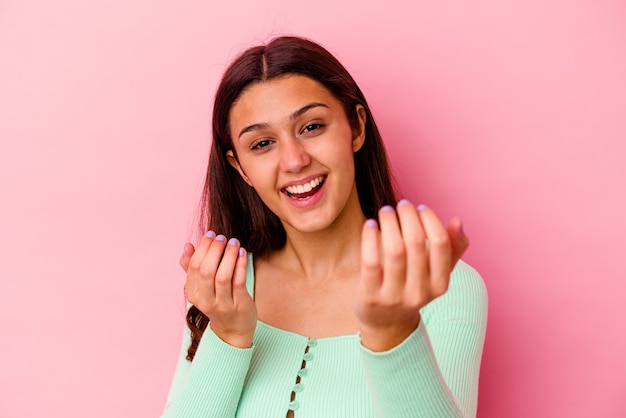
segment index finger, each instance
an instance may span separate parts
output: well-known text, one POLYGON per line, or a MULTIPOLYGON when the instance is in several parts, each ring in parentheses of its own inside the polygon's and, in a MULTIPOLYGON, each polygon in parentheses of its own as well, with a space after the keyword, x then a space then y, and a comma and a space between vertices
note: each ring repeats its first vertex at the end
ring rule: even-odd
POLYGON ((418 208, 419 215, 428 241, 428 252, 431 281, 434 292, 438 295, 444 294, 448 287, 450 273, 452 269, 451 261, 452 257, 452 250, 448 233, 439 219, 435 212, 424 205, 420 205, 418 208))
POLYGON ((379 232, 377 222, 373 219, 369 219, 363 224, 361 247, 361 272, 360 285, 366 294, 371 294, 377 291, 381 284, 381 277, 382 273, 381 269, 379 249, 379 232))

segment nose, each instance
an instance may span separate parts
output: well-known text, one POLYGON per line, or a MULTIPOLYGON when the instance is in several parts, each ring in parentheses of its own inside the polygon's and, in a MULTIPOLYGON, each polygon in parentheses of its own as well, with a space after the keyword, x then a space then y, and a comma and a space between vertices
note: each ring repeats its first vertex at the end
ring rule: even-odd
POLYGON ((281 141, 279 146, 280 160, 280 167, 282 171, 289 172, 298 172, 309 165, 311 161, 311 157, 306 150, 303 144, 294 137, 281 141))

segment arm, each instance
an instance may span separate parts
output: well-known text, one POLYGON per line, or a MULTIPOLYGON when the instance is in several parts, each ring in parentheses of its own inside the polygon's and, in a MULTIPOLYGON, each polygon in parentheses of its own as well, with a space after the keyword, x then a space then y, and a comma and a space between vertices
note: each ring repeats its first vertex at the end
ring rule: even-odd
POLYGON ((192 362, 186 360, 186 351, 190 341, 190 331, 186 332, 176 372, 163 417, 204 417, 227 418, 235 415, 252 355, 252 340, 256 324, 256 310, 253 300, 246 290, 247 254, 235 238, 226 243, 226 238, 209 231, 201 240, 196 250, 190 243, 186 245, 180 262, 187 275, 185 290, 187 300, 212 320, 203 334, 192 362))
POLYGON ((190 340, 190 334, 187 326, 178 363, 171 388, 166 403, 162 418, 177 418, 200 417, 223 418, 235 416, 237 407, 251 359, 253 348, 243 349, 232 346, 222 341, 209 327, 205 330, 192 363, 185 359, 190 340))
POLYGON ((421 309, 421 320, 417 329, 399 345, 385 352, 375 352, 361 346, 361 355, 372 394, 377 417, 474 417, 476 413, 479 369, 486 328, 487 308, 487 295, 484 283, 476 271, 460 260, 452 274, 447 292, 421 309))
POLYGON ((372 219, 364 224, 362 239, 361 276, 356 292, 353 307, 359 323, 363 359, 378 416, 409 417, 421 416, 454 417, 475 415, 476 382, 484 332, 486 297, 481 279, 473 270, 459 260, 469 243, 462 229, 460 219, 453 218, 446 229, 433 211, 422 205, 416 208, 404 199, 398 203, 396 212, 390 205, 379 210, 380 232, 372 219))

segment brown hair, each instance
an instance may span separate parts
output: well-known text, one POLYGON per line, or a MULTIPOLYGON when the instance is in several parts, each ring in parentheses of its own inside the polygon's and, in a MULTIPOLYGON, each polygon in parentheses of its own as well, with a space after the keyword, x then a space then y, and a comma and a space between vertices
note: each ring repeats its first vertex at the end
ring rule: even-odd
MULTIPOLYGON (((201 232, 212 230, 230 237, 237 237, 244 248, 253 253, 260 254, 281 248, 286 242, 286 233, 278 217, 265 206, 253 188, 244 182, 240 175, 227 161, 226 154, 229 149, 235 152, 229 130, 229 113, 232 106, 246 88, 255 83, 290 74, 304 75, 324 85, 342 104, 350 124, 355 130, 359 127, 356 105, 362 105, 366 113, 366 139, 360 150, 354 154, 355 180, 361 208, 366 218, 377 218, 377 212, 380 206, 397 204, 396 193, 383 142, 365 98, 354 80, 338 60, 320 45, 299 37, 285 36, 276 38, 267 44, 250 48, 242 53, 226 70, 216 93, 212 118, 213 139, 201 204, 200 225, 201 232)), ((187 360, 192 360, 209 319, 193 305, 187 313, 187 323, 191 331, 191 344, 188 350, 187 360)))

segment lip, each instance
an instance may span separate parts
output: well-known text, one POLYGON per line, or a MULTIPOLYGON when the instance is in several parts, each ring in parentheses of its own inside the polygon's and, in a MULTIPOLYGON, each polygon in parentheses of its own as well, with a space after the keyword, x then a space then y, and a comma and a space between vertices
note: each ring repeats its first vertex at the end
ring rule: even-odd
POLYGON ((288 203, 293 207, 299 209, 304 209, 312 207, 316 205, 322 198, 324 194, 328 180, 328 174, 316 175, 310 176, 304 179, 288 183, 281 189, 281 193, 288 203), (320 176, 324 177, 320 188, 312 195, 303 199, 295 199, 291 198, 285 188, 291 186, 302 185, 320 176))
POLYGON ((324 181, 326 179, 327 175, 322 173, 320 174, 314 174, 307 177, 303 179, 297 180, 283 184, 280 188, 281 191, 284 191, 287 187, 294 186, 303 185, 319 177, 324 177, 324 181))

